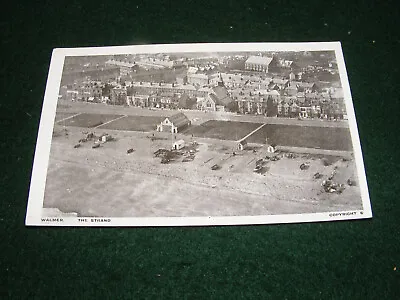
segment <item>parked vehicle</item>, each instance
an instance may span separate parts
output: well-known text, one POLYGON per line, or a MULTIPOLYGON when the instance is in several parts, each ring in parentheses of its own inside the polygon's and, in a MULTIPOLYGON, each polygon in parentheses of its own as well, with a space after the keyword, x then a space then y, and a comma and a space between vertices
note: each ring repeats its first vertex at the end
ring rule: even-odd
POLYGON ((220 168, 222 167, 217 164, 216 164, 212 166, 211 169, 212 170, 217 170, 222 169, 220 168))

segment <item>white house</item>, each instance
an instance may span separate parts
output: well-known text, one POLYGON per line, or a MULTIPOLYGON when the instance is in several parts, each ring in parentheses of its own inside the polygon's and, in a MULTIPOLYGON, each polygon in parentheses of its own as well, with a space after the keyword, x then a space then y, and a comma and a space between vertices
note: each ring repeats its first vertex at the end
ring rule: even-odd
POLYGON ((243 139, 239 141, 237 147, 238 145, 238 150, 241 150, 242 151, 246 149, 247 145, 247 140, 243 139))
POLYGON ((158 125, 157 126, 157 131, 164 132, 178 133, 179 132, 191 125, 191 121, 188 119, 186 115, 182 113, 179 113, 172 116, 166 118, 158 125))
POLYGON ((185 147, 185 141, 181 139, 182 140, 179 140, 173 143, 173 150, 179 150, 185 147))

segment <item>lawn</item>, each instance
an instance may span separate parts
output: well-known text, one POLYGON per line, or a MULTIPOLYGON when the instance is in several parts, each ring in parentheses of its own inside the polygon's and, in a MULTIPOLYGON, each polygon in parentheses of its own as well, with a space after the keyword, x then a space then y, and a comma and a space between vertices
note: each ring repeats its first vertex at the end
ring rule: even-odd
POLYGON ((64 119, 72 116, 78 114, 76 113, 60 112, 56 112, 55 121, 56 122, 57 122, 64 119))
POLYGON ((104 129, 118 130, 135 131, 143 131, 145 132, 155 130, 158 124, 165 119, 165 117, 151 116, 129 116, 122 118, 99 127, 99 128, 104 129))
POLYGON ((191 135, 198 137, 212 138, 224 140, 238 140, 242 138, 263 124, 261 123, 240 122, 230 121, 224 121, 210 120, 200 125, 191 127, 184 132, 184 134, 191 135))
POLYGON ((89 128, 98 126, 102 123, 105 123, 110 121, 119 117, 121 117, 121 115, 104 114, 93 114, 83 113, 67 120, 64 122, 62 122, 63 125, 68 126, 86 127, 89 128))
POLYGON ((349 128, 318 127, 305 126, 287 125, 268 124, 262 128, 247 139, 251 143, 265 143, 265 139, 268 137, 268 143, 285 146, 319 148, 329 150, 339 150, 352 151, 352 145, 349 128))

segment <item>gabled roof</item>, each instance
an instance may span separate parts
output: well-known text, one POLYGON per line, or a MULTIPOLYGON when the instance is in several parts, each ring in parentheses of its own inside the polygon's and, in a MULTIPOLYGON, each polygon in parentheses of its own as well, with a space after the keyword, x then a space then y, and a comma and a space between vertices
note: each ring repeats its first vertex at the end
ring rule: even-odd
POLYGON ((232 102, 232 99, 230 97, 226 88, 222 86, 217 86, 213 88, 213 92, 214 92, 218 100, 219 104, 223 105, 227 105, 232 102))
POLYGON ((278 84, 285 84, 289 81, 288 80, 276 78, 275 77, 272 81, 273 83, 278 84))
POLYGON ((209 93, 209 97, 210 97, 213 102, 214 100, 214 103, 218 105, 221 104, 217 96, 216 95, 211 93, 210 95, 209 93))
POLYGON ((108 60, 106 63, 106 64, 118 66, 126 67, 133 68, 131 67, 135 66, 135 64, 127 62, 120 61, 114 60, 108 60))
POLYGON ((246 61, 245 63, 257 64, 264 65, 268 66, 271 62, 274 59, 271 57, 253 56, 250 56, 246 61))
POLYGON ((183 125, 185 125, 189 123, 190 121, 185 114, 181 113, 178 113, 169 117, 167 117, 170 122, 173 123, 174 126, 179 127, 183 125))

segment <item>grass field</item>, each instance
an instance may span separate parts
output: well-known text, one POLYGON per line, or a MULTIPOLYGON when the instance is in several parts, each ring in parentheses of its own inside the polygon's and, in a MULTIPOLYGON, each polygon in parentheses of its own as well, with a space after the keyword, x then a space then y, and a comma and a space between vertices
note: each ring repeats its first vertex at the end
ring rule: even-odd
POLYGON ((74 115, 76 115, 76 113, 61 112, 57 112, 55 118, 55 122, 57 122, 66 118, 70 117, 74 115))
POLYGON ((212 138, 226 140, 238 140, 242 138, 263 124, 261 123, 238 122, 230 121, 221 121, 211 120, 197 126, 193 126, 184 132, 184 134, 191 135, 198 137, 212 138))
POLYGON ((352 143, 349 129, 345 128, 321 127, 296 126, 292 125, 284 125, 268 124, 256 132, 247 139, 249 143, 264 143, 267 136, 269 144, 275 144, 285 146, 316 148, 331 150, 339 150, 352 151, 352 143))
POLYGON ((98 126, 101 123, 105 123, 117 118, 121 116, 121 115, 98 114, 91 114, 85 113, 76 116, 63 122, 62 121, 62 125, 69 126, 85 127, 89 128, 98 126))
POLYGON ((118 130, 135 131, 143 131, 145 132, 155 130, 158 124, 165 119, 165 117, 149 116, 129 116, 122 118, 99 127, 99 128, 104 129, 118 130))
MULTIPOLYGON (((248 143, 253 143, 264 144, 267 137, 269 143, 284 146, 312 148, 319 148, 329 150, 337 150, 352 151, 352 146, 351 137, 349 129, 344 127, 326 127, 276 124, 267 124, 247 138, 248 143)), ((143 116, 139 115, 133 116, 127 116, 117 119, 122 116, 119 111, 115 114, 83 113, 66 120, 59 123, 59 125, 83 127, 89 128, 98 126, 102 129, 149 132, 156 129, 156 126, 166 117, 161 115, 143 116), (103 125, 100 123, 105 123, 111 121, 110 123, 103 125)), ((209 120, 199 125, 193 125, 183 132, 186 135, 192 135, 196 137, 209 138, 231 141, 236 141, 244 137, 262 125, 264 123, 258 122, 246 122, 215 120, 209 120)), ((56 121, 58 121, 72 116, 76 113, 68 112, 57 112, 56 117, 56 121)), ((156 111, 158 114, 165 113, 156 111)))

